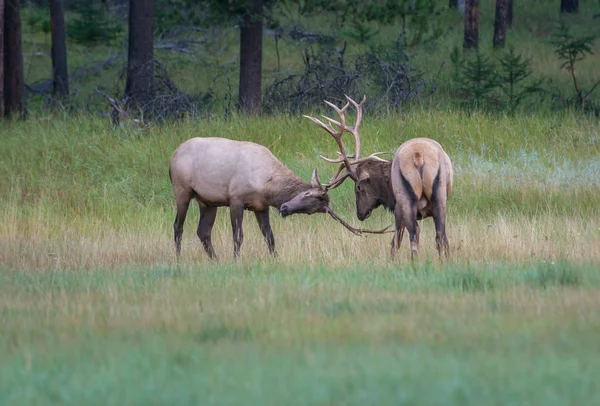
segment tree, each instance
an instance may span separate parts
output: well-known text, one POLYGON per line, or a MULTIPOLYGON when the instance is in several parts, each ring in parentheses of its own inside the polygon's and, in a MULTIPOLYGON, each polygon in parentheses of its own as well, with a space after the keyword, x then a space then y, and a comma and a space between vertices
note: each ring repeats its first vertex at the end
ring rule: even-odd
POLYGON ((465 0, 464 23, 464 42, 463 47, 467 49, 477 49, 478 47, 479 16, 478 9, 478 0, 465 0))
POLYGON ((263 26, 261 16, 263 12, 263 0, 253 0, 252 7, 249 12, 244 13, 240 29, 240 65, 239 88, 239 103, 244 112, 248 114, 259 113, 262 100, 262 46, 263 26))
POLYGON ((5 116, 9 118, 15 113, 19 113, 21 116, 25 116, 24 99, 23 101, 24 89, 24 83, 23 60, 21 40, 21 30, 19 0, 4 0, 5 5, 4 10, 4 77, 3 85, 4 87, 4 102, 5 116))
POLYGON ((136 107, 142 106, 153 98, 153 31, 154 9, 154 0, 130 0, 129 19, 129 30, 127 74, 125 94, 129 104, 136 107))
POLYGON ((504 47, 505 40, 507 27, 508 13, 508 0, 496 0, 495 20, 494 27, 494 33, 493 44, 494 48, 499 48, 504 47))
POLYGON ((2 111, 4 92, 4 20, 5 0, 0 0, 0 112, 2 111))
POLYGON ((577 13, 578 11, 578 0, 561 0, 561 5, 560 12, 563 13, 577 13))
POLYGON ((53 89, 54 95, 63 99, 67 99, 69 94, 68 81, 67 54, 65 32, 63 0, 49 0, 51 25, 51 36, 52 44, 51 49, 52 59, 53 89))

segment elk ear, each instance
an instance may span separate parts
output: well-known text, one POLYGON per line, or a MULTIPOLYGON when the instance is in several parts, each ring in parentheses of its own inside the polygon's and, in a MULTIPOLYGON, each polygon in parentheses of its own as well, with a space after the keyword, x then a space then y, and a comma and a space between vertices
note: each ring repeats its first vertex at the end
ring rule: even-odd
POLYGON ((321 183, 317 173, 317 170, 318 169, 314 168, 312 173, 311 184, 312 187, 322 189, 321 183))
POLYGON ((369 173, 366 171, 362 171, 359 177, 359 180, 362 181, 369 179, 370 177, 369 173))

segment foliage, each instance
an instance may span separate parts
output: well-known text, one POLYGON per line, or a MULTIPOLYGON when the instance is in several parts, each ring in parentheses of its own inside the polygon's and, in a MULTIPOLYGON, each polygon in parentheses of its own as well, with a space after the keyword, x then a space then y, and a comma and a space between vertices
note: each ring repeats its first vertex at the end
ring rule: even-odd
POLYGON ((551 42, 554 46, 554 52, 562 62, 561 68, 565 68, 570 74, 572 78, 574 88, 576 93, 578 105, 583 113, 585 109, 586 101, 588 97, 596 88, 600 84, 600 80, 593 85, 589 91, 583 90, 578 82, 575 70, 575 63, 583 60, 587 55, 593 55, 592 46, 597 37, 596 35, 576 36, 571 34, 569 26, 562 20, 554 34, 551 42))
POLYGON ((521 102, 528 97, 542 91, 541 86, 544 79, 538 79, 531 83, 524 83, 531 75, 530 60, 516 53, 511 46, 508 51, 497 56, 497 61, 485 55, 482 51, 478 51, 472 56, 465 58, 458 47, 454 47, 450 55, 450 59, 455 73, 457 88, 461 103, 470 107, 484 108, 491 104, 496 108, 506 106, 510 114, 514 114, 521 102), (504 93, 505 99, 501 98, 504 93))
POLYGON ((32 7, 23 15, 23 19, 33 32, 41 32, 45 34, 50 33, 51 28, 50 21, 50 17, 47 8, 32 7))
POLYGON ((316 53, 313 47, 305 49, 303 74, 293 74, 276 80, 266 89, 265 108, 269 112, 283 111, 300 112, 320 106, 324 99, 344 100, 344 94, 367 94, 366 110, 385 106, 390 109, 397 109, 406 102, 423 94, 427 86, 422 74, 411 62, 402 45, 402 41, 398 40, 391 46, 372 47, 370 51, 356 56, 348 61, 346 45, 341 49, 330 47, 319 48, 316 53))
POLYGON ((458 88, 463 99, 463 102, 473 107, 484 107, 490 100, 490 95, 496 88, 498 84, 497 79, 497 73, 493 62, 490 58, 485 56, 480 52, 476 52, 473 57, 465 59, 458 80, 458 88))
POLYGON ((508 51, 498 58, 499 65, 497 75, 498 85, 507 98, 506 103, 511 114, 514 114, 517 108, 524 98, 540 91, 544 79, 540 79, 528 85, 520 84, 529 77, 532 73, 530 66, 530 59, 526 59, 514 51, 514 48, 510 47, 508 51))
POLYGON ((75 17, 67 21, 67 34, 70 39, 77 43, 93 46, 108 42, 116 38, 123 30, 123 25, 109 14, 105 7, 100 0, 79 0, 75 5, 75 17))

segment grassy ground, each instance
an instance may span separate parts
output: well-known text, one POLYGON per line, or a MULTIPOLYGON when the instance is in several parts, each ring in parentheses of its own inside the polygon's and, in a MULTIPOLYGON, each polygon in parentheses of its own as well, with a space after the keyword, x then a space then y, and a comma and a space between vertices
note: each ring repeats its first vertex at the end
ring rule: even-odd
MULTIPOLYGON (((598 403, 600 285, 600 142, 597 122, 570 115, 519 115, 515 118, 416 109, 406 114, 364 118, 363 153, 394 150, 402 140, 417 136, 434 137, 444 145, 455 166, 455 189, 449 203, 448 228, 452 259, 443 265, 436 260, 432 222, 422 224, 422 260, 411 268, 405 243, 398 263, 389 263, 389 235, 355 237, 323 215, 271 216, 279 257, 270 259, 252 215, 246 217, 241 261, 233 264, 230 224, 224 208, 218 215, 213 236, 220 262, 209 263, 194 232, 198 209, 192 205, 186 224, 181 267, 175 265, 172 241, 173 200, 167 172, 168 159, 177 145, 188 137, 213 135, 254 140, 268 146, 283 162, 307 180, 314 165, 326 179, 335 169, 317 159, 317 152, 334 153, 333 140, 304 119, 284 116, 247 119, 188 121, 142 131, 125 127, 113 130, 106 118, 80 116, 33 115, 28 121, 3 124, 0 148, 0 398, 1 404, 309 404, 508 404, 553 405, 598 403)), ((355 224, 353 194, 350 183, 330 193, 334 209, 355 224)), ((375 227, 391 224, 392 216, 381 209, 360 226, 375 227)))

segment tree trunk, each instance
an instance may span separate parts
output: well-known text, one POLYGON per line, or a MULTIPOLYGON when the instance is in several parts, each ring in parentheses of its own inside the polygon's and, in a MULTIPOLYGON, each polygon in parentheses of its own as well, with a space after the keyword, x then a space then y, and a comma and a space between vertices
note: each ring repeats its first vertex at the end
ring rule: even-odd
POLYGON ((512 27, 513 23, 513 8, 514 4, 513 0, 507 0, 508 2, 507 21, 507 25, 508 27, 512 27))
POLYGON ((478 0, 465 0, 464 25, 464 42, 463 47, 467 49, 478 49, 478 33, 479 29, 478 10, 478 0))
POLYGON ((506 34, 507 25, 508 9, 508 0, 496 0, 496 9, 495 14, 494 33, 493 44, 494 48, 500 48, 504 47, 506 34))
POLYGON ((578 0, 561 0, 561 5, 560 12, 563 13, 578 13, 578 0))
POLYGON ((240 29, 240 69, 239 92, 239 103, 243 111, 248 114, 256 114, 260 112, 262 95, 262 88, 261 84, 262 74, 262 34, 263 29, 262 20, 262 0, 254 0, 252 13, 244 15, 244 20, 240 29))
POLYGON ((127 104, 135 107, 139 107, 150 101, 153 96, 153 36, 154 0, 130 0, 129 19, 129 38, 128 51, 127 74, 125 95, 128 100, 127 104))
POLYGON ((21 30, 19 0, 5 0, 4 19, 4 99, 5 116, 9 118, 15 113, 19 113, 21 116, 25 116, 24 99, 23 101, 24 84, 23 59, 21 41, 21 30))
POLYGON ((5 0, 0 0, 0 120, 2 116, 2 110, 4 95, 4 18, 5 4, 5 0))
POLYGON ((69 94, 68 81, 67 56, 64 19, 63 0, 49 0, 51 23, 51 36, 52 44, 51 48, 52 58, 53 86, 54 95, 62 99, 67 99, 69 94))

